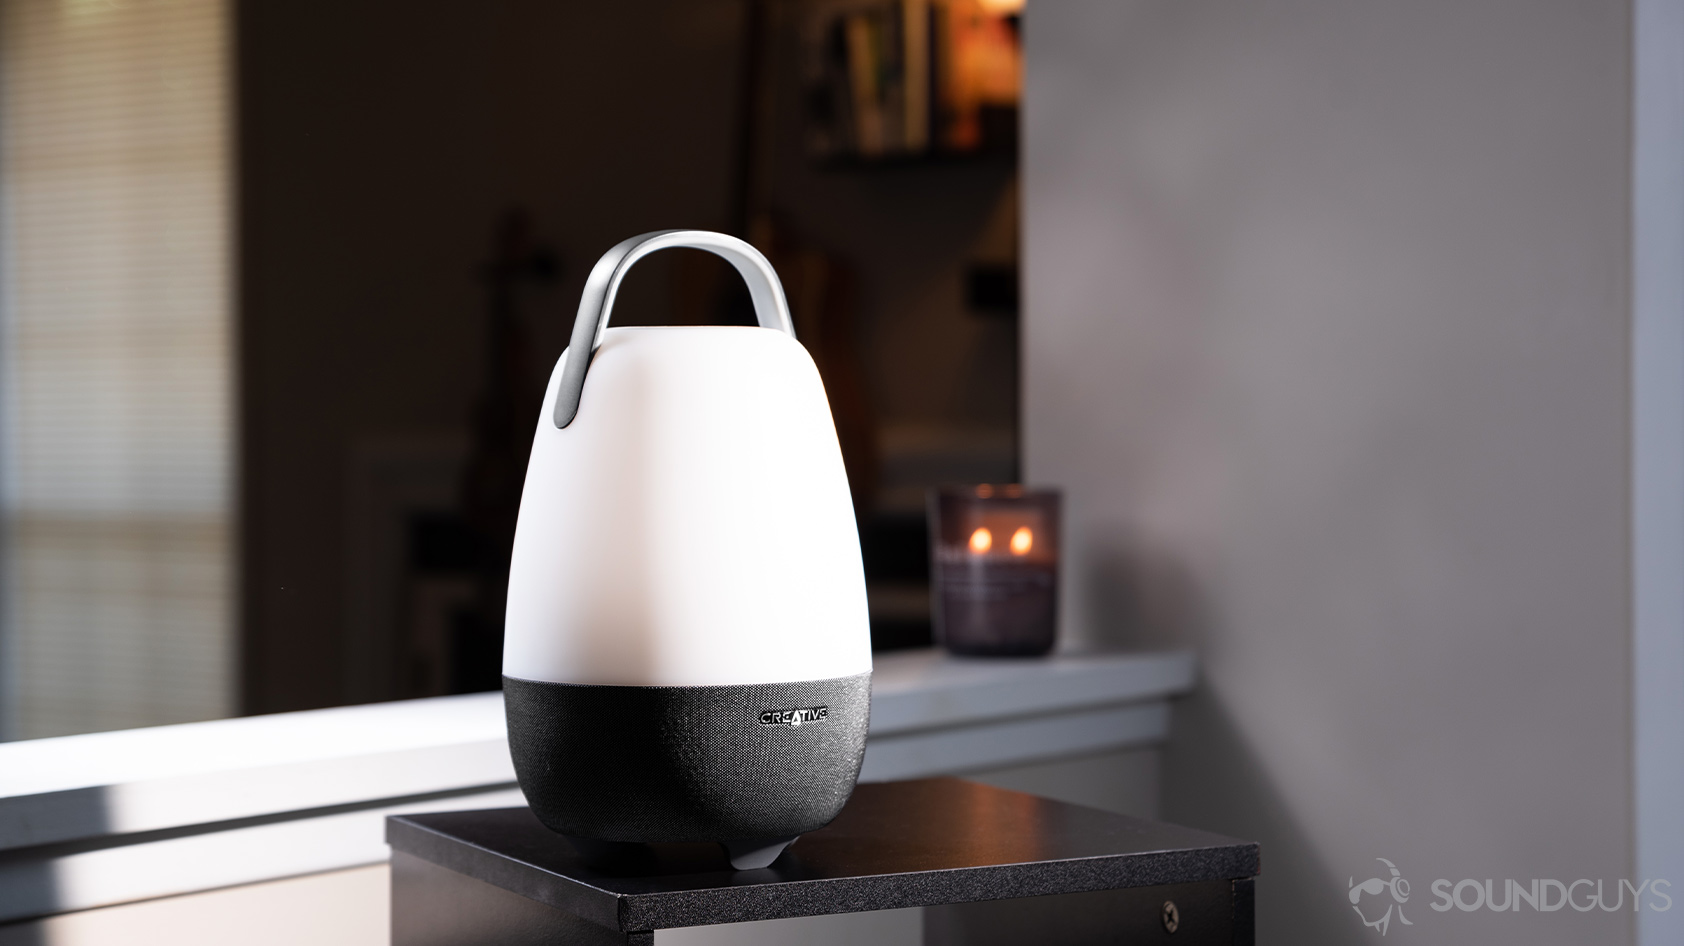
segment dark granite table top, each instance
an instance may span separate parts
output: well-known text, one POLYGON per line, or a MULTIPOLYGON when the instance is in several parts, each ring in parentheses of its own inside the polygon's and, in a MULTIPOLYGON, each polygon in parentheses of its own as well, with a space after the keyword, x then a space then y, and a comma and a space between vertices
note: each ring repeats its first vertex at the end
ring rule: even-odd
POLYGON ((710 844, 652 845, 643 860, 611 869, 588 867, 567 841, 544 828, 526 808, 416 814, 387 818, 387 840, 394 849, 612 928, 629 931, 1252 877, 1260 870, 1258 845, 1206 832, 1107 812, 951 778, 861 784, 836 820, 825 829, 805 835, 768 869, 732 871, 719 848, 710 844))

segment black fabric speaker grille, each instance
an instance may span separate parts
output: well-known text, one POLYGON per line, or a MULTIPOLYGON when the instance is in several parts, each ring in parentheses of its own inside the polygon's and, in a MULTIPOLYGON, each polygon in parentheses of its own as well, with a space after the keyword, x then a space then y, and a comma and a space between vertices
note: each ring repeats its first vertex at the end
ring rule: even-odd
POLYGON ((510 748, 519 783, 537 817, 553 830, 571 836, 611 841, 673 842, 792 837, 828 825, 851 795, 863 757, 869 719, 870 674, 776 684, 677 687, 591 686, 503 679, 510 748), (786 712, 824 707, 823 718, 786 712))

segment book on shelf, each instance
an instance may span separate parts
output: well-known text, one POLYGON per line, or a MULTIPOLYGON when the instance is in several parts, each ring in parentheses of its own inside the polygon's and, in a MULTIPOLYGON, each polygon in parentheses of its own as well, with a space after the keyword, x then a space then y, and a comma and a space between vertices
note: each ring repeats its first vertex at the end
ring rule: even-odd
POLYGON ((1009 143, 998 141, 986 116, 1015 108, 1021 96, 1021 49, 1015 17, 992 12, 977 0, 895 0, 834 9, 821 21, 809 72, 809 150, 817 157, 874 160, 944 153, 970 153, 1009 143))

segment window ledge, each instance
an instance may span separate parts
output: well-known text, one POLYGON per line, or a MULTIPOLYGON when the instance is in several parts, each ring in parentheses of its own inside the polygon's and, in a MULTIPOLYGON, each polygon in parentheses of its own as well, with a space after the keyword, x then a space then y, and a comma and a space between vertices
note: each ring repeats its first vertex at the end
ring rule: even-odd
MULTIPOLYGON (((378 862, 386 857, 380 826, 387 813, 521 804, 506 746, 501 693, 483 693, 0 744, 0 921, 378 862)), ((998 767, 1159 742, 1167 736, 1169 698, 1192 689, 1195 662, 1189 652, 1107 654, 1029 659, 962 659, 927 650, 878 655, 875 662, 871 729, 862 780, 884 780, 998 767)))

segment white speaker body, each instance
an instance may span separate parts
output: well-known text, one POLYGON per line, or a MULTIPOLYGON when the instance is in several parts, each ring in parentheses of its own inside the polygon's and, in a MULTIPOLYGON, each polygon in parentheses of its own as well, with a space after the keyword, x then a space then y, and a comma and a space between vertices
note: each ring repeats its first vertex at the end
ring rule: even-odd
POLYGON ((741 867, 772 859, 795 836, 828 823, 846 800, 857 777, 869 715, 870 644, 863 571, 847 480, 822 383, 808 352, 795 340, 776 276, 760 254, 734 238, 694 231, 669 231, 628 240, 610 252, 591 274, 571 344, 550 379, 533 444, 513 550, 505 627, 504 680, 512 750, 518 777, 536 814, 554 830, 587 842, 719 841, 741 867), (605 328, 619 281, 636 259, 667 246, 696 246, 726 256, 748 280, 762 327, 605 328))
POLYGON ((822 385, 810 356, 791 335, 760 327, 608 328, 594 360, 575 420, 564 430, 550 422, 562 366, 552 378, 531 453, 513 554, 506 621, 505 674, 521 679, 595 685, 694 686, 787 682, 871 671, 864 582, 850 494, 822 385))

